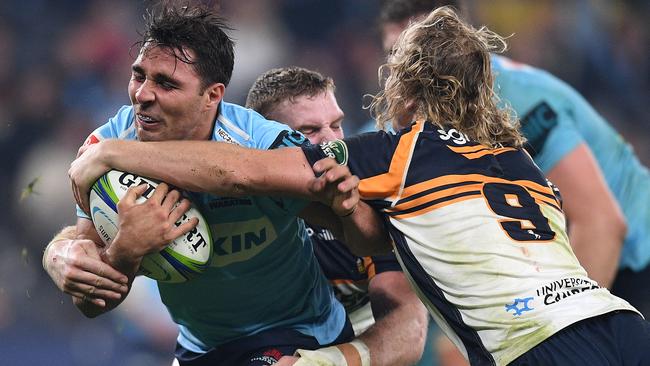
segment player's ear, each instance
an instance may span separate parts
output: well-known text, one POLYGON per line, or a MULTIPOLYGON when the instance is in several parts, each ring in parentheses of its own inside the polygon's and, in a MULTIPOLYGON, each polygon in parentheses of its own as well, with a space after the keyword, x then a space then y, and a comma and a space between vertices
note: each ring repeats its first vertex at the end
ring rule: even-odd
POLYGON ((225 85, 222 83, 213 83, 206 88, 204 92, 205 99, 207 108, 216 108, 223 98, 225 91, 225 85))

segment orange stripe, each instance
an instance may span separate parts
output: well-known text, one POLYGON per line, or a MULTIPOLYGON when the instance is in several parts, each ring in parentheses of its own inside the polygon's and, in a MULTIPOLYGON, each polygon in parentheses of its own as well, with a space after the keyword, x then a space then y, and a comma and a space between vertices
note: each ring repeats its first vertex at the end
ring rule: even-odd
POLYGON ((502 148, 494 149, 493 151, 494 155, 496 155, 510 151, 516 151, 516 149, 514 148, 508 147, 504 147, 506 148, 502 148))
POLYGON ((375 265, 371 257, 363 257, 364 265, 366 269, 368 280, 372 279, 376 274, 375 265))
POLYGON ((403 219, 421 215, 430 211, 444 207, 448 205, 467 200, 471 199, 482 198, 482 196, 476 195, 468 195, 470 196, 465 196, 454 199, 430 206, 424 208, 420 210, 415 211, 403 214, 399 214, 394 216, 389 216, 392 218, 399 219, 403 219))
POLYGON ((503 148, 491 149, 483 145, 471 146, 461 146, 459 147, 455 146, 445 145, 450 149, 455 152, 460 154, 468 159, 474 159, 482 157, 486 155, 497 155, 505 152, 512 151, 516 151, 516 148, 503 148))
POLYGON ((535 192, 530 190, 528 191, 538 204, 541 203, 545 203, 550 205, 558 209, 559 210, 561 210, 556 200, 552 199, 548 197, 535 192))
POLYGON ((522 180, 512 181, 500 178, 496 178, 478 174, 468 174, 464 175, 449 175, 443 176, 419 183, 405 188, 402 194, 402 199, 409 197, 427 190, 450 184, 455 184, 472 181, 484 183, 493 183, 516 184, 548 194, 553 195, 553 191, 550 187, 541 185, 532 181, 522 180))
POLYGON ((482 150, 489 150, 488 146, 483 145, 467 146, 456 146, 446 145, 448 148, 457 153, 462 154, 476 152, 482 150))
MULTIPOLYGON (((420 215, 431 211, 437 209, 447 206, 447 205, 478 197, 473 195, 461 197, 447 201, 442 202, 438 204, 426 207, 420 210, 415 211, 404 214, 391 216, 389 216, 393 218, 400 219, 408 218, 420 215)), ((562 211, 558 205, 553 203, 546 200, 539 200, 535 199, 536 203, 541 204, 547 204, 561 211, 562 211)))
POLYGON ((423 120, 417 122, 408 133, 401 136, 400 140, 391 160, 388 172, 361 180, 359 184, 359 191, 363 199, 380 198, 395 198, 399 191, 410 156, 412 150, 412 146, 415 141, 425 122, 423 120))
POLYGON ((433 192, 413 200, 397 205, 393 208, 385 210, 388 212, 393 212, 400 211, 412 208, 428 202, 440 199, 448 196, 452 196, 457 194, 464 193, 472 191, 481 191, 483 183, 479 183, 477 184, 473 184, 450 188, 439 191, 433 192))

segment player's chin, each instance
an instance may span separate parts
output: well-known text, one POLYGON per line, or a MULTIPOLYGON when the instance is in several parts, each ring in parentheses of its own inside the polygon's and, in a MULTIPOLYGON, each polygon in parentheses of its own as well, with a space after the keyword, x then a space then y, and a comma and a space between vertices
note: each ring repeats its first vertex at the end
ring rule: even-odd
POLYGON ((164 136, 162 134, 137 127, 136 129, 136 133, 139 141, 160 141, 164 140, 164 136))

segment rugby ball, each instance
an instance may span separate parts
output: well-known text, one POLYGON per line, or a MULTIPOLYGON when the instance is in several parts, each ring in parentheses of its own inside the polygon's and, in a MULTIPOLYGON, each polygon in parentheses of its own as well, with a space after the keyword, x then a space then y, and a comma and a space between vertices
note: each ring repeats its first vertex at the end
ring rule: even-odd
MULTIPOLYGON (((148 254, 143 258, 138 273, 161 282, 177 283, 184 282, 205 271, 210 263, 213 250, 210 230, 207 222, 192 202, 192 206, 176 224, 179 225, 193 217, 199 217, 199 223, 193 230, 171 242, 167 247, 158 253, 148 254)), ((152 195, 159 182, 155 180, 130 173, 116 170, 111 170, 101 177, 92 187, 89 202, 91 217, 98 234, 108 246, 116 236, 118 229, 118 219, 117 204, 129 188, 146 183, 148 187, 145 192, 136 202, 142 202, 152 195)))

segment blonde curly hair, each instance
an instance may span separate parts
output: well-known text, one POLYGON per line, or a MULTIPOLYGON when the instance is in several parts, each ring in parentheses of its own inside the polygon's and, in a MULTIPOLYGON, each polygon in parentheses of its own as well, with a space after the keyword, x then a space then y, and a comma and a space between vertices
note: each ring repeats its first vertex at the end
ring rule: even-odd
POLYGON ((507 47, 504 38, 484 27, 477 29, 466 23, 449 7, 442 7, 433 11, 424 18, 409 25, 402 33, 394 46, 386 64, 382 65, 379 70, 380 79, 387 72, 383 91, 373 97, 369 107, 379 126, 383 126, 388 121, 414 120, 425 119, 443 128, 453 128, 467 135, 473 140, 490 147, 521 147, 525 140, 518 128, 520 123, 512 117, 509 108, 497 108, 498 99, 492 88, 494 79, 490 64, 490 52, 503 52, 507 47))

